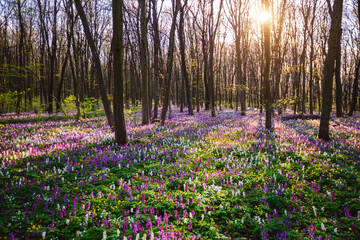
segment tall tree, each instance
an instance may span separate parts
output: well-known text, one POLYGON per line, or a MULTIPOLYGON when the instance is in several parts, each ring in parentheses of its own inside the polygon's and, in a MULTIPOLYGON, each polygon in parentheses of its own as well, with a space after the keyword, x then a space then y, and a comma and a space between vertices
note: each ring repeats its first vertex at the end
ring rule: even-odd
MULTIPOLYGON (((360 57, 358 57, 355 72, 354 80, 353 84, 352 97, 352 102, 350 108, 349 115, 352 116, 354 111, 355 111, 358 99, 358 95, 359 87, 358 88, 359 80, 360 62, 360 57)), ((357 0, 357 13, 359 28, 360 26, 360 0, 357 0)))
POLYGON ((341 34, 341 27, 343 7, 343 0, 335 0, 333 8, 332 8, 330 33, 328 41, 328 50, 325 61, 323 70, 322 89, 322 102, 321 117, 319 131, 319 138, 327 141, 330 140, 329 129, 330 114, 332 109, 332 94, 333 88, 334 68, 335 60, 336 60, 339 37, 341 34))
POLYGON ((56 61, 57 41, 57 15, 58 11, 57 0, 55 0, 54 3, 53 15, 52 36, 52 43, 50 55, 50 75, 48 87, 48 110, 47 108, 48 113, 53 113, 53 105, 54 91, 54 87, 56 72, 56 65, 55 67, 56 61))
POLYGON ((310 73, 309 80, 309 100, 310 114, 313 114, 314 108, 314 103, 313 105, 314 97, 314 81, 313 77, 314 75, 313 70, 314 70, 313 66, 314 56, 314 28, 315 28, 314 24, 316 16, 316 12, 318 0, 314 0, 316 1, 313 1, 312 16, 310 23, 310 28, 309 26, 308 34, 310 38, 310 48, 309 65, 310 63, 309 69, 310 73))
MULTIPOLYGON (((277 102, 278 106, 278 114, 282 114, 282 109, 279 103, 280 97, 280 83, 282 70, 283 58, 283 54, 286 53, 286 44, 282 44, 285 45, 283 48, 281 43, 282 39, 283 27, 285 20, 285 16, 287 8, 288 7, 287 0, 282 0, 281 2, 281 6, 278 11, 278 18, 279 16, 276 32, 274 38, 274 44, 275 56, 274 64, 275 86, 275 96, 274 96, 277 102)), ((273 21, 275 21, 275 18, 273 18, 273 21)))
POLYGON ((92 54, 94 64, 97 78, 99 87, 100 94, 103 104, 106 116, 111 129, 113 129, 114 123, 114 118, 113 113, 111 109, 110 102, 107 95, 104 81, 102 71, 100 59, 99 54, 94 41, 88 22, 86 15, 82 6, 80 0, 74 0, 76 7, 77 10, 81 20, 88 43, 89 43, 92 54))
MULTIPOLYGON (((246 108, 245 97, 245 84, 243 71, 242 64, 243 61, 242 56, 242 51, 246 50, 241 48, 241 40, 244 39, 242 28, 243 23, 244 19, 240 19, 242 18, 245 6, 244 5, 246 4, 244 0, 227 0, 227 4, 228 12, 227 17, 230 24, 233 30, 235 39, 236 64, 237 88, 237 97, 239 97, 239 92, 240 90, 240 95, 241 115, 245 115, 246 108)), ((237 99, 236 108, 238 111, 238 99, 237 99)))
POLYGON ((140 47, 141 63, 142 85, 142 124, 144 125, 149 124, 149 107, 148 84, 148 47, 147 30, 146 7, 146 1, 144 0, 139 0, 140 12, 141 36, 140 47))
POLYGON ((184 3, 181 8, 180 13, 180 18, 179 23, 178 34, 180 46, 181 66, 181 71, 183 80, 185 84, 186 96, 188 107, 188 113, 189 115, 193 115, 193 111, 192 96, 190 88, 190 82, 189 75, 187 70, 186 61, 186 57, 185 48, 186 50, 185 41, 185 34, 184 27, 185 13, 187 5, 187 0, 185 0, 184 3))
POLYGON ((178 13, 180 8, 180 4, 181 4, 180 0, 176 0, 175 6, 173 14, 171 27, 170 32, 169 44, 167 58, 166 72, 165 83, 165 87, 163 97, 163 106, 161 114, 161 124, 163 125, 165 124, 166 116, 169 104, 170 104, 170 89, 172 76, 173 60, 174 51, 175 43, 175 35, 176 21, 178 13))
POLYGON ((153 117, 154 119, 158 118, 159 96, 159 86, 160 82, 162 82, 161 76, 163 76, 161 73, 161 65, 162 67, 161 60, 161 46, 160 37, 159 24, 157 8, 157 0, 152 0, 152 11, 153 29, 154 43, 153 52, 153 56, 154 78, 153 88, 154 106, 154 110, 153 117))
MULTIPOLYGON (((336 59, 335 75, 336 91, 336 98, 335 96, 336 102, 336 113, 337 117, 342 117, 343 113, 342 108, 343 108, 342 103, 342 97, 343 93, 342 89, 341 70, 341 34, 342 36, 341 32, 338 37, 338 43, 336 59)), ((340 31, 342 32, 341 28, 340 31)))
POLYGON ((114 84, 114 100, 113 104, 114 108, 114 118, 115 142, 120 145, 125 145, 127 142, 126 130, 124 112, 123 89, 123 56, 124 52, 123 47, 123 0, 113 0, 112 4, 113 12, 113 62, 114 84))
MULTIPOLYGON (((272 125, 272 115, 271 96, 270 81, 269 77, 270 71, 271 56, 270 47, 270 21, 268 18, 264 23, 264 42, 265 58, 264 79, 264 97, 265 107, 266 113, 265 126, 267 129, 271 129, 272 125)), ((269 14, 269 7, 270 3, 268 2, 271 0, 263 0, 264 6, 265 14, 269 14)))

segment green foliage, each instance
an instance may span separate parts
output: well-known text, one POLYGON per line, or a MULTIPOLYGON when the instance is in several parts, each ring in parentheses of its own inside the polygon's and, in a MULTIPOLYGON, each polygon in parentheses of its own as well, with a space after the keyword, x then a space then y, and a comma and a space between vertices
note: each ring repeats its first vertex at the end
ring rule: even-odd
POLYGON ((19 93, 16 91, 8 91, 10 92, 0 93, 0 113, 3 112, 12 112, 16 111, 16 102, 17 98, 23 94, 24 92, 19 93))
POLYGON ((95 112, 99 110, 100 108, 100 107, 99 103, 97 99, 93 97, 89 97, 91 98, 85 98, 81 103, 81 113, 82 117, 86 118, 88 113, 91 112, 95 112))
POLYGON ((72 95, 70 95, 64 99, 64 110, 67 111, 71 111, 75 109, 76 101, 76 96, 72 95))

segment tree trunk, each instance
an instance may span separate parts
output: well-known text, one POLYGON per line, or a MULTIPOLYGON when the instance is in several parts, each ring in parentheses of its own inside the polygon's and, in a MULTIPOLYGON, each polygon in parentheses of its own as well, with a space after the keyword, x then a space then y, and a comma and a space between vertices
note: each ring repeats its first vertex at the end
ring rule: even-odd
POLYGON ((184 4, 181 9, 180 12, 180 18, 178 30, 179 36, 178 34, 180 46, 181 64, 181 71, 183 80, 185 84, 186 96, 187 103, 188 107, 188 113, 189 115, 193 115, 193 111, 192 96, 190 88, 190 83, 189 76, 187 71, 186 62, 185 46, 184 25, 185 9, 187 5, 187 0, 185 0, 184 4))
POLYGON ((146 125, 149 124, 149 111, 148 106, 149 108, 148 95, 148 48, 147 31, 146 10, 146 1, 144 0, 139 0, 140 10, 141 14, 140 15, 141 33, 140 50, 141 63, 142 85, 142 125, 146 125))
POLYGON ((93 59, 94 64, 98 82, 100 94, 103 104, 105 112, 110 128, 113 129, 114 123, 114 118, 113 113, 111 109, 110 102, 106 93, 106 90, 103 77, 99 55, 95 45, 93 37, 90 31, 89 25, 83 8, 81 4, 80 0, 74 0, 79 15, 83 25, 84 31, 92 53, 93 59))
POLYGON ((123 46, 123 0, 113 0, 112 4, 113 12, 113 54, 114 58, 113 62, 114 84, 114 102, 113 100, 114 113, 115 142, 120 145, 125 145, 127 142, 127 137, 126 130, 124 113, 123 94, 123 55, 124 51, 123 46))
POLYGON ((339 34, 341 34, 341 27, 343 7, 343 0, 335 0, 334 3, 330 32, 328 43, 328 52, 325 60, 323 72, 322 89, 322 102, 321 117, 319 131, 319 138, 327 141, 330 140, 329 131, 329 127, 330 115, 332 107, 332 98, 334 70, 334 66, 336 58, 338 45, 339 34))
POLYGON ((61 107, 61 96, 62 90, 64 83, 65 76, 65 72, 68 60, 70 54, 71 46, 71 36, 68 35, 72 34, 69 32, 72 30, 68 30, 67 37, 67 50, 63 65, 61 71, 60 78, 60 82, 57 89, 56 100, 56 109, 57 113, 60 109, 61 107))
POLYGON ((339 34, 338 39, 338 43, 336 59, 335 79, 336 85, 336 113, 338 118, 343 116, 342 109, 342 89, 341 70, 341 34, 339 34))
POLYGON ((175 44, 175 31, 177 15, 180 8, 180 0, 176 0, 176 4, 175 9, 173 16, 171 28, 170 33, 169 46, 167 60, 167 70, 165 82, 165 91, 163 97, 163 106, 161 114, 161 124, 164 125, 166 120, 166 116, 168 107, 170 103, 169 99, 170 97, 170 89, 172 74, 173 60, 173 56, 175 44))
POLYGON ((153 17, 153 21, 154 41, 154 60, 153 64, 154 68, 154 85, 153 89, 154 103, 154 112, 153 117, 154 119, 158 118, 159 97, 159 85, 161 74, 160 67, 161 47, 159 28, 157 9, 157 0, 152 0, 152 5, 153 9, 152 13, 153 17))
MULTIPOLYGON (((264 23, 264 35, 265 55, 265 59, 264 80, 264 84, 265 90, 264 97, 266 114, 265 125, 266 129, 271 129, 272 125, 272 113, 271 98, 270 81, 269 77, 270 67, 271 58, 270 47, 270 23, 269 21, 264 23)), ((265 11, 269 12, 269 0, 264 0, 265 6, 265 11)))
POLYGON ((314 90, 313 83, 313 66, 314 50, 314 46, 313 33, 311 33, 310 38, 310 59, 309 57, 310 64, 310 68, 309 85, 309 95, 310 113, 312 116, 314 108, 313 103, 313 98, 314 90))
MULTIPOLYGON (((360 62, 360 58, 359 56, 358 61, 355 71, 355 75, 353 84, 352 101, 350 108, 349 115, 350 116, 352 116, 354 111, 356 110, 357 101, 359 88, 358 86, 359 78, 360 62)), ((359 24, 360 22, 360 0, 358 0, 357 3, 357 13, 359 24)))
POLYGON ((359 57, 358 62, 355 71, 354 81, 353 84, 352 101, 350 108, 349 115, 351 117, 356 109, 358 95, 359 87, 358 89, 359 77, 360 63, 360 59, 359 57))

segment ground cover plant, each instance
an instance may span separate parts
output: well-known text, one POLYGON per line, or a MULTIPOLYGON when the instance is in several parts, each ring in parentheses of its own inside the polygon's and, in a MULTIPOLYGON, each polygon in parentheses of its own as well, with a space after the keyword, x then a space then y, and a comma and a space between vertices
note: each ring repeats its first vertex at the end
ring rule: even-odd
POLYGON ((360 129, 358 117, 331 120, 332 142, 317 140, 318 120, 298 120, 284 121, 275 118, 274 131, 267 131, 264 126, 265 117, 253 109, 244 116, 231 110, 219 112, 217 118, 210 118, 208 112, 201 112, 191 116, 178 112, 163 126, 156 124, 141 126, 135 124, 140 117, 140 112, 127 113, 127 127, 129 135, 129 144, 123 147, 116 146, 111 132, 104 117, 84 118, 77 123, 73 118, 38 122, 27 121, 14 123, 3 123, 0 127, 0 239, 356 239, 360 238, 360 177, 359 173, 360 149, 360 129))

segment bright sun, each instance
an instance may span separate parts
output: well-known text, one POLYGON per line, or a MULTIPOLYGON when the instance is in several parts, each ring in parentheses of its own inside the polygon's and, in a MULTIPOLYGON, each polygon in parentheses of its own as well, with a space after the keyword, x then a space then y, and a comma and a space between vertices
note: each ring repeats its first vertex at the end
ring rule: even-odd
POLYGON ((258 18, 261 23, 264 23, 269 21, 270 19, 270 14, 266 11, 261 11, 259 14, 258 18))

